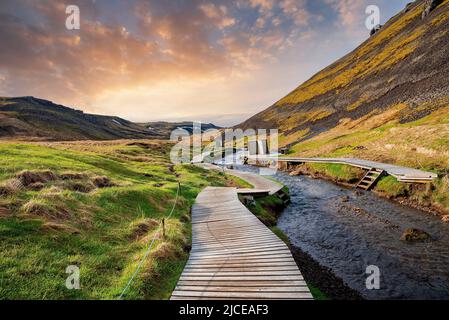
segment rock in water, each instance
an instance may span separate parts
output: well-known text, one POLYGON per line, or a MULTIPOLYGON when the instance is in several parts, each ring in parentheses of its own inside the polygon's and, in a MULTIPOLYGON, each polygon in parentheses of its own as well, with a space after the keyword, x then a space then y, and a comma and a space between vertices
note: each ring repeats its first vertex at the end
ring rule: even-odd
POLYGON ((402 241, 412 242, 419 241, 424 241, 430 239, 430 235, 424 231, 418 229, 412 228, 405 230, 400 239, 402 241))
POLYGON ((300 169, 296 169, 296 170, 290 172, 289 175, 291 176, 295 176, 302 175, 302 171, 300 169))
POLYGON ((422 14, 422 19, 426 18, 435 8, 443 2, 443 0, 427 0, 425 3, 425 8, 422 14))
POLYGON ((446 215, 442 217, 442 221, 448 223, 449 223, 449 215, 446 215))

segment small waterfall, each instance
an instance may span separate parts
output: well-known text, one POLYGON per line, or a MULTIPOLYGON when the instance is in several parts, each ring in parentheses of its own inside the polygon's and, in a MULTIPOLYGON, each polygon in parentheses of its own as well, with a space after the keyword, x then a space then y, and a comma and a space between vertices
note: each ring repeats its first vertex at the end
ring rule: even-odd
POLYGON ((266 155, 267 153, 267 141, 265 140, 259 140, 257 141, 258 151, 258 155, 266 155))

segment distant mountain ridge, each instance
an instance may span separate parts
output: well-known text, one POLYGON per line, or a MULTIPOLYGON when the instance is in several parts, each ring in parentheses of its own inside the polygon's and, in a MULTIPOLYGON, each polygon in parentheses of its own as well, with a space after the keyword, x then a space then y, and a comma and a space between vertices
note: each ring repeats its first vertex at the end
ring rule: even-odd
MULTIPOLYGON (((155 122, 150 122, 140 124, 149 130, 154 131, 161 135, 169 137, 172 131, 176 129, 184 129, 191 133, 193 132, 193 122, 188 121, 174 122, 159 121, 155 122)), ((220 129, 222 128, 211 123, 201 123, 201 131, 203 132, 210 129, 220 129)))
MULTIPOLYGON (((29 96, 27 97, 0 97, 0 139, 15 138, 19 139, 54 140, 103 140, 126 139, 168 139, 172 130, 180 126, 188 126, 188 122, 175 123, 165 122, 151 122, 143 124, 135 123, 118 117, 90 114, 45 100, 29 96)), ((206 124, 202 128, 218 128, 211 124, 206 124)))
POLYGON ((152 132, 139 125, 118 117, 89 114, 61 105, 55 104, 50 101, 33 97, 18 97, 16 98, 0 98, 0 137, 31 138, 55 140, 83 140, 87 139, 98 140, 124 139, 131 138, 151 138, 158 137, 157 132, 152 132))

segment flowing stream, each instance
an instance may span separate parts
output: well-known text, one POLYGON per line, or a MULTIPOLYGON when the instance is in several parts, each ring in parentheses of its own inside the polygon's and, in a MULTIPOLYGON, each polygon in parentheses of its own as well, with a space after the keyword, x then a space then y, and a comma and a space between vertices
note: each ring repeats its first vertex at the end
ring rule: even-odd
MULTIPOLYGON (((322 265, 331 269, 334 274, 342 279, 352 288, 356 290, 364 297, 370 299, 449 299, 449 225, 439 219, 421 211, 405 207, 377 196, 373 193, 344 188, 327 181, 315 179, 305 176, 291 176, 279 170, 273 178, 288 186, 290 190, 292 203, 282 214, 278 221, 278 226, 289 238, 292 244, 306 252, 322 265), (416 243, 409 243, 398 240, 406 228, 416 228, 426 231, 431 235, 432 240, 416 243), (372 264, 380 269, 380 290, 370 290, 366 289, 366 268, 372 264)), ((257 168, 246 166, 238 166, 240 170, 257 172, 257 168)))

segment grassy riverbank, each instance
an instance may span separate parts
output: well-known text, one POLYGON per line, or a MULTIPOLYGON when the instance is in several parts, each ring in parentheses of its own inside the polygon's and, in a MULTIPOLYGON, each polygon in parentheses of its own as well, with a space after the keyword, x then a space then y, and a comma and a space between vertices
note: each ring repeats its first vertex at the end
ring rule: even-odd
POLYGON ((0 299, 114 299, 118 297, 143 255, 150 239, 156 234, 157 240, 141 271, 125 295, 125 299, 165 299, 169 297, 188 257, 190 246, 190 208, 197 194, 206 186, 236 186, 243 182, 217 172, 204 170, 194 166, 173 166, 169 160, 170 144, 160 141, 123 141, 110 142, 30 143, 0 143, 0 267, 0 299), (70 264, 80 267, 80 290, 69 290, 65 287, 66 269, 70 264), (181 193, 172 217, 166 221, 166 238, 161 237, 160 220, 167 215, 174 203, 179 181, 181 185, 181 193))

